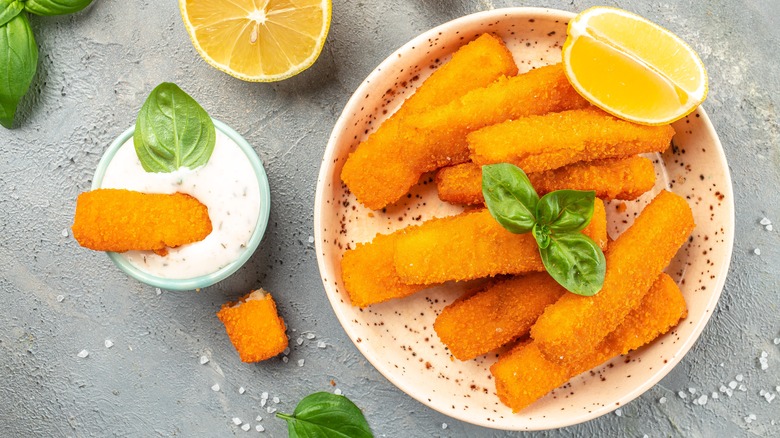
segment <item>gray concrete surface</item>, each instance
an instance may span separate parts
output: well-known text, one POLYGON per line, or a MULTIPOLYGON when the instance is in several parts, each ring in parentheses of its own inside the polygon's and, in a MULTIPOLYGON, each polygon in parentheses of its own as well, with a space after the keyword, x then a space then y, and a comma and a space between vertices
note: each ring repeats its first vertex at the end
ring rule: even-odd
MULTIPOLYGON (((267 436, 286 437, 285 424, 259 407, 263 390, 280 398, 279 411, 292 411, 298 399, 317 390, 332 390, 330 380, 363 409, 377 436, 512 436, 454 421, 412 400, 379 375, 351 344, 331 310, 320 281, 312 244, 312 209, 318 167, 330 130, 352 91, 381 60, 412 37, 440 23, 476 11, 507 6, 543 6, 579 11, 597 2, 576 0, 525 2, 480 0, 334 1, 332 27, 322 56, 309 71, 277 84, 245 84, 211 68, 197 55, 186 35, 175 0, 98 1, 77 16, 32 19, 41 52, 38 76, 20 109, 18 129, 0 131, 0 436, 220 436, 260 434, 242 431, 230 422, 233 417, 264 425, 267 436), (228 280, 199 292, 157 292, 121 274, 104 254, 84 250, 62 232, 70 227, 76 194, 89 188, 91 176, 106 145, 132 123, 147 93, 161 81, 174 81, 197 98, 206 109, 245 136, 264 160, 272 188, 273 204, 267 236, 249 264, 228 280), (220 304, 260 285, 274 292, 294 335, 311 331, 317 338, 293 347, 287 365, 279 359, 256 365, 241 364, 214 314, 220 304), (198 364, 201 354, 211 358, 207 365, 198 364), (76 357, 83 348, 91 353, 86 359, 76 357), (114 341, 111 350, 104 347, 105 338, 114 341), (320 339, 328 344, 325 350, 315 346, 320 339)), ((780 3, 771 0, 626 2, 602 2, 632 10, 660 23, 690 42, 708 67, 711 92, 705 105, 726 149, 736 192, 737 229, 732 267, 719 307, 696 346, 665 380, 621 411, 578 426, 538 434, 552 436, 780 436, 780 398, 769 404, 758 392, 780 386, 780 347, 771 341, 780 336, 780 282, 780 153, 778 143, 780 3), (739 375, 743 373, 747 391, 699 406, 675 395, 690 388, 709 394, 739 375), (763 216, 777 223, 771 233, 758 224, 763 216), (767 350, 769 370, 761 371, 758 357, 767 350), (744 421, 751 412, 757 420, 744 421)))

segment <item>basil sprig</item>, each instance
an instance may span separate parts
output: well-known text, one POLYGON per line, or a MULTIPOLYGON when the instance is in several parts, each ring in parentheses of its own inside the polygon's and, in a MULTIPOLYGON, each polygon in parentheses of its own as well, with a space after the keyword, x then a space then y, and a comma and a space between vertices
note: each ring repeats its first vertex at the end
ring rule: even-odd
MULTIPOLYGON (((0 28, 0 124, 8 129, 12 127, 16 110, 20 100, 28 91, 36 72, 38 59, 38 51, 34 36, 27 17, 25 13, 18 13, 0 28)), ((8 5, 2 12, 10 11, 6 16, 11 14, 15 9, 8 5)))
POLYGON ((548 193, 540 199, 523 170, 509 163, 482 166, 482 189, 486 204, 492 216, 507 230, 516 234, 531 232, 537 243, 542 261, 549 275, 570 292, 589 297, 600 291, 604 280, 606 265, 604 254, 595 242, 580 232, 590 223, 594 211, 595 191, 560 190, 548 193))
POLYGON ((53 16, 74 13, 80 11, 90 4, 93 0, 24 0, 24 8, 29 12, 37 15, 46 16, 53 16))
POLYGON ((323 392, 317 392, 303 398, 296 407, 292 415, 277 412, 276 416, 288 421, 288 434, 290 438, 309 438, 313 437, 336 438, 372 438, 373 435, 368 424, 359 408, 352 402, 344 396, 323 392))
POLYGON ((24 4, 19 0, 0 0, 0 26, 4 25, 20 14, 24 9, 24 4))
POLYGON ((133 138, 136 153, 144 169, 148 172, 169 173, 181 167, 195 168, 205 164, 212 154, 216 141, 216 135, 214 123, 205 110, 190 96, 173 83, 162 83, 151 92, 138 114, 133 138))

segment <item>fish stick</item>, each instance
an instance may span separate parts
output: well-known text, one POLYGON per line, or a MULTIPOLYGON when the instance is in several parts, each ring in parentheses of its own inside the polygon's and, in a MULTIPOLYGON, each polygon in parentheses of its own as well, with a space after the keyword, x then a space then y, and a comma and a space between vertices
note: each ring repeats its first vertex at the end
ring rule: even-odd
MULTIPOLYGON (((453 280, 462 281, 504 274, 520 274, 545 270, 539 252, 537 243, 531 233, 513 234, 502 227, 490 214, 488 210, 484 209, 451 217, 431 220, 420 226, 405 229, 404 234, 397 238, 395 256, 395 268, 402 282, 409 284, 435 284, 453 280)), ((602 200, 595 201, 594 213, 590 223, 582 232, 604 249, 607 242, 605 209, 602 200)))
POLYGON ((576 361, 588 354, 611 332, 615 329, 630 311, 637 307, 656 278, 669 263, 679 249, 685 242, 695 226, 691 210, 684 198, 667 191, 662 191, 642 212, 631 226, 610 244, 606 254, 606 271, 602 290, 595 295, 589 297, 567 294, 546 309, 531 329, 531 335, 549 360, 564 362, 576 361))
POLYGON ((472 133, 467 137, 472 161, 479 165, 508 162, 516 165, 528 173, 539 172, 564 166, 576 162, 610 158, 625 157, 642 153, 661 152, 669 147, 674 130, 670 125, 644 126, 616 118, 601 110, 592 108, 582 109, 525 117, 491 126, 472 133))
POLYGON ((393 149, 379 159, 349 166, 345 164, 342 179, 364 205, 373 209, 379 209, 398 200, 415 184, 424 173, 443 167, 469 161, 469 152, 466 136, 472 131, 513 118, 584 107, 591 105, 575 91, 568 81, 561 66, 557 64, 536 69, 514 77, 502 77, 486 87, 478 88, 447 104, 419 114, 411 114, 405 117, 393 142, 393 149), (374 179, 371 186, 351 176, 358 173, 357 166, 361 166, 362 179, 374 179))
POLYGON ((228 335, 243 362, 258 362, 275 356, 283 352, 288 345, 288 340, 285 323, 279 315, 274 301, 271 295, 260 288, 241 298, 235 303, 231 302, 223 305, 217 315, 220 321, 224 324, 228 335))
POLYGON ((595 349, 578 361, 567 365, 547 360, 536 342, 526 343, 501 356, 491 368, 491 372, 495 379, 497 394, 502 402, 516 412, 523 409, 573 377, 597 366, 615 356, 625 354, 646 344, 668 331, 687 315, 687 309, 682 293, 673 280, 667 274, 661 274, 657 279, 638 307, 634 309, 614 331, 595 349))
POLYGON ((165 253, 166 247, 176 247, 202 240, 212 232, 212 226, 208 213, 208 208, 192 196, 180 193, 170 194, 150 194, 120 189, 98 189, 80 194, 77 199, 75 216, 72 228, 73 235, 80 245, 93 250, 121 252, 132 250, 151 250, 165 253))
POLYGON ((539 272, 502 281, 474 294, 458 300, 444 308, 434 323, 436 333, 455 358, 463 361, 473 359, 528 334, 531 327, 545 308, 559 299, 567 291, 546 273, 539 272))
POLYGON ((501 39, 490 34, 484 34, 454 53, 451 60, 436 70, 397 111, 351 153, 342 169, 341 178, 360 202, 372 209, 380 209, 399 198, 403 193, 396 195, 397 189, 388 189, 388 182, 396 182, 399 178, 414 179, 409 186, 414 184, 419 176, 409 176, 409 171, 399 149, 403 140, 405 121, 410 115, 426 111, 445 104, 464 95, 472 89, 484 87, 504 75, 517 75, 517 68, 511 54, 501 39), (477 64, 481 68, 474 68, 477 64))
POLYGON ((341 263, 344 286, 353 305, 363 308, 375 304, 395 298, 402 298, 429 287, 424 285, 409 285, 402 283, 395 270, 394 257, 396 239, 402 233, 398 231, 387 235, 378 235, 369 243, 362 243, 344 253, 341 263))
MULTIPOLYGON (((594 190, 598 198, 605 200, 619 199, 624 200, 633 200, 650 190, 655 185, 655 171, 651 160, 637 156, 626 158, 601 160, 571 164, 560 168, 547 171, 528 174, 529 180, 540 195, 553 191, 565 189, 582 190, 594 190)), ((458 204, 484 204, 484 198, 482 194, 482 174, 481 167, 473 163, 466 163, 460 165, 444 168, 438 171, 436 178, 439 199, 443 201, 458 204)))

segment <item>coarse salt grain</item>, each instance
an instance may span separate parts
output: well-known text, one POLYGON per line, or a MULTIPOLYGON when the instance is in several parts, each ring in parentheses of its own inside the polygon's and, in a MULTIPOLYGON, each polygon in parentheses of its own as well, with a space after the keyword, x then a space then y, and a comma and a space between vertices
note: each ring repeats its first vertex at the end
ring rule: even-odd
POLYGON ((713 399, 719 399, 719 394, 716 392, 712 392, 711 397, 713 399))
POLYGON ((342 395, 342 390, 337 388, 337 389, 334 390, 334 394, 338 395, 342 395))
POLYGON ((755 255, 761 255, 761 251, 760 248, 755 248, 753 252, 754 252, 755 255))
POLYGON ((63 302, 65 298, 65 296, 63 295, 58 295, 56 298, 57 301, 59 302, 63 302))
POLYGON ((736 388, 738 385, 739 384, 735 381, 732 381, 728 383, 728 387, 732 389, 736 389, 736 388))
POLYGON ((207 364, 209 362, 209 358, 207 356, 203 355, 200 358, 200 364, 203 365, 207 364))
POLYGON ((661 404, 665 404, 667 402, 667 398, 666 397, 662 397, 657 401, 661 404))
POLYGON ((85 349, 83 350, 82 350, 76 355, 80 358, 85 358, 89 356, 89 352, 85 349))
POLYGON ((780 393, 780 386, 776 386, 775 388, 776 392, 780 393))
POLYGON ((289 358, 287 356, 283 356, 282 359, 282 360, 284 363, 288 363, 289 362, 289 358))
POLYGON ((324 341, 320 341, 317 343, 317 347, 323 349, 327 347, 326 343, 324 341))
POLYGON ((299 345, 299 346, 303 344, 303 339, 304 338, 298 337, 296 341, 297 345, 299 345))
POLYGON ((313 333, 307 333, 306 336, 307 339, 311 339, 310 340, 315 338, 317 336, 313 333))
POLYGON ((768 357, 768 353, 767 352, 762 350, 762 351, 760 355, 761 358, 766 358, 768 357))
POLYGON ((691 387, 692 388, 688 388, 688 390, 691 394, 695 394, 697 391, 696 389, 691 387))
POLYGON ((303 359, 299 359, 297 362, 297 363, 299 367, 303 367, 305 362, 305 360, 303 359))
POLYGON ((740 391, 745 392, 747 391, 747 387, 743 384, 740 384, 738 388, 740 391))
POLYGON ((679 391, 678 394, 679 397, 686 400, 687 396, 684 391, 679 391))
POLYGON ((776 397, 776 395, 771 393, 766 393, 764 396, 765 400, 769 403, 771 403, 776 397))
POLYGON ((267 401, 267 399, 261 399, 260 404, 261 407, 264 407, 266 405, 267 401))
POLYGON ((773 231, 773 225, 771 224, 769 224, 765 226, 765 229, 768 231, 773 231))
POLYGON ((247 423, 241 426, 241 429, 245 431, 249 431, 251 427, 251 425, 247 423))
POLYGON ((156 288, 155 291, 156 291, 156 295, 161 295, 162 291, 160 288, 156 288))
POLYGON ((259 415, 258 415, 255 420, 255 421, 259 422, 262 421, 262 417, 259 415))
POLYGON ((243 422, 237 417, 233 417, 232 420, 233 424, 238 425, 239 425, 243 422))
POLYGON ((274 408, 270 406, 268 406, 267 409, 266 409, 269 414, 273 414, 272 413, 276 412, 276 408, 274 408))
POLYGON ((448 426, 447 423, 442 423, 441 428, 443 429, 447 429, 448 426))
POLYGON ((759 223, 764 226, 769 225, 773 222, 767 218, 765 217, 761 219, 759 223))
POLYGON ((67 229, 63 229, 61 233, 62 237, 68 237, 69 234, 67 229))
POLYGON ((211 388, 212 390, 216 392, 220 390, 220 388, 219 384, 214 384, 211 388))
POLYGON ((113 347, 114 343, 109 339, 106 339, 104 342, 104 344, 105 348, 109 348, 113 347))
POLYGON ((273 400, 272 398, 273 403, 278 404, 280 403, 280 398, 275 396, 274 398, 273 396, 273 400))
POLYGON ((283 351, 283 355, 289 355, 290 351, 291 351, 289 347, 286 347, 283 351))
POLYGON ((259 424, 255 426, 255 430, 259 432, 264 432, 265 430, 265 428, 261 425, 259 424))
POLYGON ((622 415, 622 411, 621 409, 617 409, 616 411, 615 409, 615 415, 617 415, 619 417, 623 416, 622 415))
POLYGON ((267 392, 262 392, 261 397, 261 399, 266 399, 266 401, 269 397, 269 393, 267 392))
POLYGON ((738 374, 739 375, 736 375, 735 379, 737 380, 735 381, 742 382, 744 378, 744 376, 742 374, 738 374))
POLYGON ((238 392, 240 394, 244 394, 246 390, 245 389, 244 387, 239 387, 238 392))
POLYGON ((706 404, 708 400, 708 396, 706 395, 707 394, 703 395, 697 399, 699 405, 704 405, 706 404))
POLYGON ((780 345, 780 337, 776 338, 773 339, 773 344, 776 345, 780 345))
POLYGON ((310 235, 308 238, 308 242, 311 243, 313 243, 315 239, 314 238, 314 237, 310 235))

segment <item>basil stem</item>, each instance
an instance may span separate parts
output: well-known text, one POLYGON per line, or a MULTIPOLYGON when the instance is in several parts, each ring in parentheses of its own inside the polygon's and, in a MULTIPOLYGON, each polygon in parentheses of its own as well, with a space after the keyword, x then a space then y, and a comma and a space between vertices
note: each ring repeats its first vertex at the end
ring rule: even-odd
POLYGON ((591 296, 600 291, 603 285, 606 268, 605 256, 597 244, 586 236, 580 233, 571 233, 551 234, 549 245, 545 248, 540 248, 540 254, 544 265, 548 273, 567 290, 578 295, 591 296))
POLYGON ((93 0, 25 0, 24 5, 26 11, 37 15, 46 16, 50 16, 68 14, 77 12, 83 9, 90 4, 93 0))
POLYGON ((558 190, 558 191, 551 192, 542 197, 537 205, 536 216, 539 223, 547 225, 552 232, 575 232, 584 229, 590 222, 594 211, 595 191, 558 190))
POLYGON ((10 21, 18 15, 24 10, 24 4, 19 0, 0 0, 0 26, 4 25, 10 21))
POLYGON ((512 233, 520 234, 530 232, 536 220, 535 213, 539 197, 523 170, 516 166, 506 163, 488 165, 482 166, 482 190, 486 205, 492 216, 505 228, 512 233))
POLYGON ((15 113, 20 100, 28 91, 36 72, 38 60, 38 49, 26 14, 22 13, 17 15, 0 28, 0 70, 0 124, 8 129, 12 127, 15 113))
POLYGON ((317 392, 306 397, 299 402, 292 415, 277 412, 276 416, 288 422, 288 434, 290 438, 319 437, 372 438, 373 435, 368 424, 359 408, 346 397, 325 392, 317 392))
POLYGON ((151 92, 138 114, 133 138, 136 153, 144 169, 148 172, 161 172, 166 173, 174 171, 181 167, 195 168, 206 164, 212 154, 216 141, 216 134, 213 122, 206 111, 190 96, 173 83, 162 83, 151 92))

